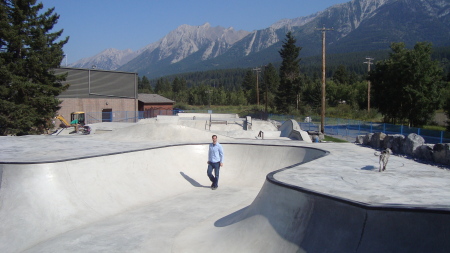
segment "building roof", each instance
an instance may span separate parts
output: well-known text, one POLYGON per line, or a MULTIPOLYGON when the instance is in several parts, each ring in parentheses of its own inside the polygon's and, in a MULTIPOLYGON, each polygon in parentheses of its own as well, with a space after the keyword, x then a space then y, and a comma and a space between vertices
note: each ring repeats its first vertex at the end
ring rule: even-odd
POLYGON ((146 94, 140 93, 142 94, 138 94, 138 100, 144 103, 161 104, 165 104, 169 103, 173 104, 176 102, 171 100, 157 94, 146 94))

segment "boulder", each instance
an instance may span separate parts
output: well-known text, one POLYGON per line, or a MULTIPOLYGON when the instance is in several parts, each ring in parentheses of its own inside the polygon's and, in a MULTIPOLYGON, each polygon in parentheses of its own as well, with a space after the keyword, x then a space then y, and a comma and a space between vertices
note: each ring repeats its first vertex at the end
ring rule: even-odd
POLYGON ((356 141, 354 141, 358 144, 364 144, 364 141, 365 135, 360 135, 356 136, 356 141))
POLYGON ((391 149, 393 153, 403 153, 403 145, 405 138, 405 136, 400 134, 396 134, 392 135, 387 135, 384 139, 383 143, 383 147, 384 149, 389 148, 391 149))
POLYGON ((374 133, 367 133, 364 138, 363 141, 363 145, 370 145, 370 142, 372 137, 374 133))
POLYGON ((435 144, 433 148, 433 158, 434 162, 447 165, 450 165, 450 144, 446 143, 438 143, 440 144, 435 144))
POLYGON ((378 133, 375 133, 371 136, 370 143, 369 145, 374 148, 378 149, 382 147, 383 147, 383 142, 386 136, 386 134, 381 132, 376 132, 378 133))
POLYGON ((423 145, 425 142, 424 138, 419 135, 418 135, 414 133, 410 133, 406 138, 403 145, 403 153, 410 156, 415 156, 415 151, 418 147, 423 145))
POLYGON ((429 161, 433 161, 433 150, 434 144, 426 144, 416 148, 415 153, 415 157, 420 158, 418 159, 429 161))

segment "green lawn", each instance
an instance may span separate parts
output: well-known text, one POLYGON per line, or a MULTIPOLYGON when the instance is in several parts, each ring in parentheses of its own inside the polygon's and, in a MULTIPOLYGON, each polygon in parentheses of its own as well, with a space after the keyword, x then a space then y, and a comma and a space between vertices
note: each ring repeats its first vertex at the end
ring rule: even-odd
POLYGON ((325 135, 324 139, 323 140, 323 141, 332 142, 338 142, 343 143, 348 142, 348 141, 336 138, 331 136, 325 135))

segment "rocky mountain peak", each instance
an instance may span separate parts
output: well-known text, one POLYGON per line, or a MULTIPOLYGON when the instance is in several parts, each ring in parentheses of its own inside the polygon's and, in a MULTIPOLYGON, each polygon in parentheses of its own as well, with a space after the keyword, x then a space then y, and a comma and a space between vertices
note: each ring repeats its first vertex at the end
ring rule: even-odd
POLYGON ((159 60, 171 58, 171 63, 179 62, 188 56, 201 50, 206 50, 202 58, 207 59, 213 56, 220 54, 221 50, 229 48, 233 44, 248 34, 246 31, 236 31, 232 28, 224 28, 219 26, 215 27, 211 27, 209 23, 206 23, 200 26, 193 26, 185 24, 172 31, 155 44, 158 46, 150 46, 149 49, 150 53, 158 48, 159 53, 158 58, 159 60))
POLYGON ((387 49, 391 41, 403 41, 409 43, 428 40, 444 46, 448 41, 450 29, 448 25, 450 21, 450 0, 352 0, 348 2, 332 6, 324 10, 308 16, 281 20, 267 28, 250 32, 241 30, 237 31, 232 27, 225 28, 220 26, 212 27, 208 22, 196 26, 185 24, 181 25, 156 42, 150 44, 135 52, 128 50, 107 49, 95 56, 78 61, 74 66, 79 67, 89 67, 96 65, 100 68, 113 70, 120 66, 119 70, 138 72, 142 75, 153 75, 172 74, 178 71, 199 71, 203 68, 239 66, 243 64, 254 66, 267 63, 258 61, 274 61, 279 60, 277 50, 287 31, 293 31, 301 46, 303 55, 313 55, 320 50, 319 36, 316 28, 324 25, 335 28, 327 39, 330 51, 334 50, 339 53, 366 50, 374 50, 387 49))
POLYGON ((96 66, 97 69, 115 70, 128 62, 132 59, 137 56, 137 52, 134 52, 130 49, 120 50, 113 48, 109 48, 92 57, 82 59, 78 61, 73 64, 69 65, 70 67, 85 68, 92 68, 92 66, 96 66))

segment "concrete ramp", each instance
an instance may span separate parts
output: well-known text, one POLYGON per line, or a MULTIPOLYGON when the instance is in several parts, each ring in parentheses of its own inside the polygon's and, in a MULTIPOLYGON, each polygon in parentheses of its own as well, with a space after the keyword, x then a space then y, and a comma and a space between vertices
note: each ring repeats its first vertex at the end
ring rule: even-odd
POLYGON ((307 132, 302 130, 299 125, 297 121, 290 119, 286 121, 285 121, 280 128, 281 133, 281 137, 287 137, 296 140, 300 140, 304 141, 308 143, 311 143, 312 141, 307 132))

